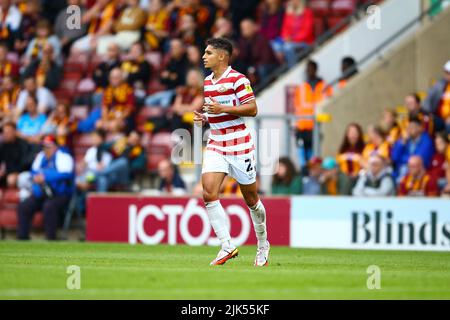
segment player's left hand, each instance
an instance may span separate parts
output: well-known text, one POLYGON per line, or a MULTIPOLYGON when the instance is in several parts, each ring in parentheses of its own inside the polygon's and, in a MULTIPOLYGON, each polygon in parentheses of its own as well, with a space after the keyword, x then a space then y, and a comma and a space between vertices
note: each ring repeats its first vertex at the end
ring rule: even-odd
POLYGON ((203 107, 204 111, 210 114, 218 114, 223 113, 223 106, 216 100, 212 97, 209 97, 209 99, 213 102, 211 103, 205 103, 203 107))

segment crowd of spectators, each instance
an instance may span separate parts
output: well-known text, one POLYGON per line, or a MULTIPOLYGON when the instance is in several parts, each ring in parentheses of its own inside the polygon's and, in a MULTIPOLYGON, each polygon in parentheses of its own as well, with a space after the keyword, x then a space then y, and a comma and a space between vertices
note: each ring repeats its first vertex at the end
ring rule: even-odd
MULTIPOLYGON (((355 196, 418 196, 429 197, 450 196, 450 60, 443 67, 444 76, 425 94, 412 93, 405 96, 403 113, 386 108, 378 124, 369 125, 365 131, 358 123, 350 123, 345 130, 345 134, 335 157, 330 157, 323 159, 312 156, 312 134, 313 122, 307 119, 298 121, 297 138, 301 140, 299 147, 299 160, 301 170, 296 170, 292 161, 288 158, 282 158, 272 181, 272 194, 332 195, 355 196)), ((296 99, 303 101, 295 106, 301 111, 308 110, 304 105, 308 102, 312 112, 315 105, 330 95, 332 91, 327 91, 327 85, 317 75, 317 63, 309 61, 307 71, 307 81, 299 86, 298 92, 304 96, 296 99), (305 96, 310 97, 311 101, 306 101, 305 96)), ((346 67, 353 64, 353 59, 346 57, 342 65, 343 77, 337 87, 342 88, 351 76, 355 74, 356 68, 346 73, 346 67)))

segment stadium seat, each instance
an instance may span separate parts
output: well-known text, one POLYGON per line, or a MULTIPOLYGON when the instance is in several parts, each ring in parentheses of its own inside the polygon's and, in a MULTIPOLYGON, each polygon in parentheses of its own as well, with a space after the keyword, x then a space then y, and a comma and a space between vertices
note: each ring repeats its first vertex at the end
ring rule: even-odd
POLYGON ((161 84, 157 78, 155 78, 150 81, 148 86, 147 89, 147 93, 148 95, 165 90, 166 88, 165 86, 161 84))
POLYGON ((162 145, 150 144, 150 145, 147 149, 147 155, 148 153, 147 162, 147 169, 148 169, 150 173, 155 173, 158 167, 158 165, 161 161, 170 157, 170 153, 171 149, 166 146, 162 145))
POLYGON ((148 121, 149 118, 162 116, 164 112, 164 109, 160 107, 156 106, 144 106, 139 112, 136 116, 135 122, 137 127, 140 132, 144 132, 149 130, 146 130, 145 126, 148 121))
POLYGON ((91 58, 88 64, 87 69, 87 77, 92 77, 94 71, 97 66, 98 65, 102 62, 104 58, 103 56, 94 54, 91 58))
POLYGON ((330 0, 311 0, 309 5, 313 12, 315 17, 324 17, 329 15, 330 11, 330 0))
MULTIPOLYGON (((342 23, 342 21, 346 19, 346 17, 334 16, 327 18, 327 23, 328 29, 331 29, 338 25, 342 23)), ((343 24, 335 31, 340 32, 341 32, 347 28, 348 24, 343 24)))
POLYGON ((159 145, 166 146, 169 150, 173 147, 174 143, 174 142, 172 139, 172 133, 170 132, 158 132, 152 136, 150 143, 152 145, 159 145))
POLYGON ((314 20, 314 33, 316 37, 317 37, 323 34, 325 30, 325 23, 323 17, 315 17, 314 20))
POLYGON ((354 0, 334 0, 331 5, 331 11, 333 16, 347 16, 351 14, 355 11, 356 7, 356 1, 354 0))

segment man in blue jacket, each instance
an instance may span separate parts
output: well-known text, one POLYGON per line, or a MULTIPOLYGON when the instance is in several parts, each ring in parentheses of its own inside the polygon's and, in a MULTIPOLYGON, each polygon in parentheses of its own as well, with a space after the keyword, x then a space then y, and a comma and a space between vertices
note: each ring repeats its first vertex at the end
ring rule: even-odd
POLYGON ((407 165, 408 161, 411 156, 420 156, 422 159, 426 168, 430 167, 434 149, 433 141, 427 132, 424 131, 422 123, 420 119, 416 117, 410 117, 408 126, 405 135, 395 143, 392 152, 392 161, 394 165, 394 176, 398 182, 406 173, 408 169, 407 165))
POLYGON ((29 234, 32 222, 33 215, 38 211, 42 211, 44 216, 44 227, 47 240, 55 240, 59 216, 67 207, 74 189, 74 161, 71 155, 59 149, 54 136, 46 136, 42 141, 43 151, 39 152, 33 162, 32 167, 31 175, 33 182, 31 196, 19 204, 18 212, 19 224, 17 237, 22 240, 29 240, 29 234))

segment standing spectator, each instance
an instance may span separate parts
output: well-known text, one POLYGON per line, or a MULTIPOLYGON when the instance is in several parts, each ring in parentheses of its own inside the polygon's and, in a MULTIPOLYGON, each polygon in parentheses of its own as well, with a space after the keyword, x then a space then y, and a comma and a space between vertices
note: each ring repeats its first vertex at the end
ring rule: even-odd
POLYGON ((308 162, 308 175, 303 178, 303 195, 316 196, 321 195, 322 191, 321 183, 320 178, 323 172, 322 167, 322 159, 319 157, 312 157, 308 162))
POLYGON ((341 144, 337 158, 337 162, 339 166, 341 172, 348 177, 351 181, 355 182, 361 169, 361 165, 362 153, 364 149, 365 145, 363 138, 363 133, 362 129, 360 125, 355 123, 350 123, 347 127, 343 142, 341 144))
POLYGON ((20 26, 22 18, 22 14, 18 8, 13 4, 11 0, 2 0, 0 3, 0 12, 2 12, 0 22, 0 41, 5 42, 10 50, 13 50, 15 41, 18 37, 18 33, 20 30, 20 26))
MULTIPOLYGON (((97 93, 102 92, 109 84, 109 77, 111 70, 112 70, 121 66, 120 51, 119 46, 115 43, 110 43, 107 52, 105 56, 105 60, 98 65, 96 67, 93 73, 93 79, 97 87, 97 93)), ((98 98, 101 99, 101 94, 98 98)), ((98 103, 98 99, 96 100, 98 103)))
POLYGON ((47 117, 43 114, 38 112, 37 104, 37 100, 35 96, 30 95, 27 99, 26 108, 26 113, 20 116, 17 122, 18 136, 23 139, 32 144, 39 144, 41 139, 41 131, 47 119, 47 117))
POLYGON ((439 190, 436 181, 432 179, 426 172, 422 158, 419 156, 411 156, 408 161, 408 170, 405 176, 401 180, 399 185, 398 196, 421 197, 434 197, 439 196, 439 190))
POLYGON ((394 146, 392 150, 392 159, 394 166, 394 176, 396 179, 404 176, 407 170, 408 161, 411 156, 419 156, 421 157, 426 168, 430 168, 432 156, 434 151, 433 141, 430 136, 423 129, 422 122, 416 117, 409 119, 409 124, 407 130, 404 135, 394 146))
POLYGON ((105 90, 103 95, 101 119, 97 121, 96 126, 98 129, 102 129, 112 133, 116 133, 126 129, 127 126, 131 127, 131 115, 135 108, 134 101, 135 103, 134 89, 125 81, 122 70, 116 67, 115 69, 111 70, 109 81, 110 85, 105 90))
POLYGON ((169 159, 166 159, 161 161, 158 165, 158 175, 160 179, 159 191, 166 194, 173 195, 182 195, 186 194, 186 186, 176 167, 171 163, 169 159))
MULTIPOLYGON (((444 77, 433 86, 429 91, 426 99, 424 102, 424 107, 425 111, 429 112, 436 115, 442 119, 445 123, 445 127, 447 134, 450 134, 450 59, 444 66, 444 77)), ((439 131, 444 128, 437 127, 435 131, 439 131)))
POLYGON ((253 73, 259 81, 268 77, 269 74, 277 67, 278 63, 277 59, 268 41, 258 32, 258 28, 255 22, 251 19, 244 19, 241 23, 241 37, 239 42, 240 58, 247 66, 247 70, 246 74, 250 77, 253 73))
POLYGON ((141 137, 137 131, 131 131, 128 136, 121 137, 109 143, 105 144, 105 149, 112 154, 113 158, 109 165, 105 167, 101 170, 97 171, 97 192, 107 192, 112 186, 117 185, 122 188, 127 188, 131 179, 133 179, 137 174, 141 173, 145 170, 147 162, 147 157, 144 149, 141 144, 141 137))
POLYGON ((67 10, 71 6, 79 6, 81 15, 83 15, 86 11, 85 7, 82 4, 82 0, 67 0, 67 7, 61 10, 57 15, 54 27, 55 33, 59 39, 62 47, 62 51, 65 56, 69 55, 72 44, 77 40, 84 36, 87 32, 87 28, 86 24, 82 24, 79 28, 69 28, 67 21, 71 17, 73 13, 67 10))
POLYGON ((185 84, 185 80, 189 63, 187 59, 183 42, 179 39, 173 39, 170 43, 170 58, 167 66, 161 73, 160 82, 166 86, 166 90, 156 93, 147 97, 145 103, 148 106, 161 106, 166 108, 170 106, 174 97, 176 87, 185 84))
POLYGON ((53 94, 50 90, 45 87, 41 86, 38 87, 36 80, 34 76, 26 77, 23 83, 23 90, 21 90, 17 99, 16 112, 16 117, 23 113, 26 107, 26 103, 29 96, 31 95, 36 97, 38 102, 38 112, 45 114, 56 107, 56 100, 53 94))
POLYGON ((435 142, 435 146, 436 152, 433 156, 430 169, 429 169, 428 173, 433 180, 437 181, 440 190, 444 190, 446 194, 450 189, 450 147, 447 135, 443 132, 436 133, 435 142))
POLYGON ((0 79, 5 78, 3 77, 10 76, 16 78, 19 74, 19 70, 17 65, 14 63, 8 60, 8 48, 6 44, 4 43, 0 43, 0 79))
POLYGON ((293 163, 289 158, 280 158, 277 170, 275 174, 272 179, 272 195, 298 195, 302 193, 303 189, 302 181, 301 176, 297 173, 293 163))
POLYGON ((27 142, 17 136, 16 125, 12 122, 8 122, 4 124, 3 131, 3 139, 0 145, 0 187, 16 188, 17 182, 18 174, 29 169, 31 165, 33 155, 27 142))
POLYGON ((144 26, 147 20, 146 13, 139 5, 139 0, 126 0, 127 5, 121 12, 115 21, 112 28, 115 33, 113 34, 103 35, 98 38, 97 49, 97 54, 102 54, 106 52, 108 45, 112 42, 118 44, 122 51, 128 51, 131 45, 139 40, 141 35, 141 30, 144 26))
POLYGON ((312 157, 313 138, 314 122, 315 122, 314 118, 316 107, 328 97, 332 95, 332 91, 331 87, 327 87, 326 83, 318 76, 318 66, 316 62, 310 60, 307 65, 306 74, 306 81, 297 86, 295 91, 294 102, 295 114, 298 116, 309 117, 297 121, 296 136, 298 143, 298 149, 301 168, 306 167, 307 161, 312 157))
POLYGON ((66 210, 71 196, 73 192, 74 168, 74 160, 69 154, 59 150, 54 137, 50 136, 46 136, 43 140, 43 150, 36 157, 32 165, 31 178, 33 182, 31 196, 19 204, 18 211, 19 226, 18 227, 18 238, 22 240, 28 240, 33 216, 38 211, 42 210, 44 217, 44 227, 47 240, 56 240, 56 235, 58 220, 63 212, 66 210))
POLYGON ((371 155, 368 161, 368 169, 361 171, 355 187, 354 187, 352 192, 353 196, 366 197, 380 197, 395 196, 395 186, 393 178, 387 166, 386 159, 379 154, 376 153, 371 155))
POLYGON ((385 139, 385 134, 381 127, 375 126, 369 126, 367 133, 368 133, 368 142, 365 147, 362 153, 362 161, 361 165, 363 168, 367 168, 368 161, 373 154, 377 154, 388 161, 389 161, 391 154, 391 148, 389 144, 385 139))
POLYGON ((29 44, 25 53, 26 60, 25 64, 28 65, 34 60, 39 58, 42 59, 43 55, 43 50, 46 44, 50 44, 53 48, 54 59, 58 65, 62 65, 61 44, 57 36, 51 33, 51 26, 47 20, 40 20, 36 26, 36 37, 31 40, 29 44))
POLYGON ((146 24, 144 28, 145 30, 144 36, 147 46, 152 50, 160 50, 165 39, 168 37, 170 29, 169 18, 169 13, 164 5, 163 0, 152 0, 148 8, 148 16, 146 24))
POLYGON ((60 85, 60 81, 62 74, 62 69, 56 62, 54 56, 54 49, 50 43, 46 43, 43 48, 42 56, 33 60, 28 66, 25 70, 23 75, 25 78, 35 76, 38 87, 45 87, 50 90, 54 90, 60 85))
POLYGON ((282 53, 286 62, 287 62, 289 68, 293 67, 297 62, 297 56, 299 51, 309 47, 314 41, 314 30, 313 13, 311 9, 306 6, 306 0, 289 0, 286 7, 286 11, 283 19, 283 23, 281 32, 281 36, 275 45, 275 51, 282 53))

